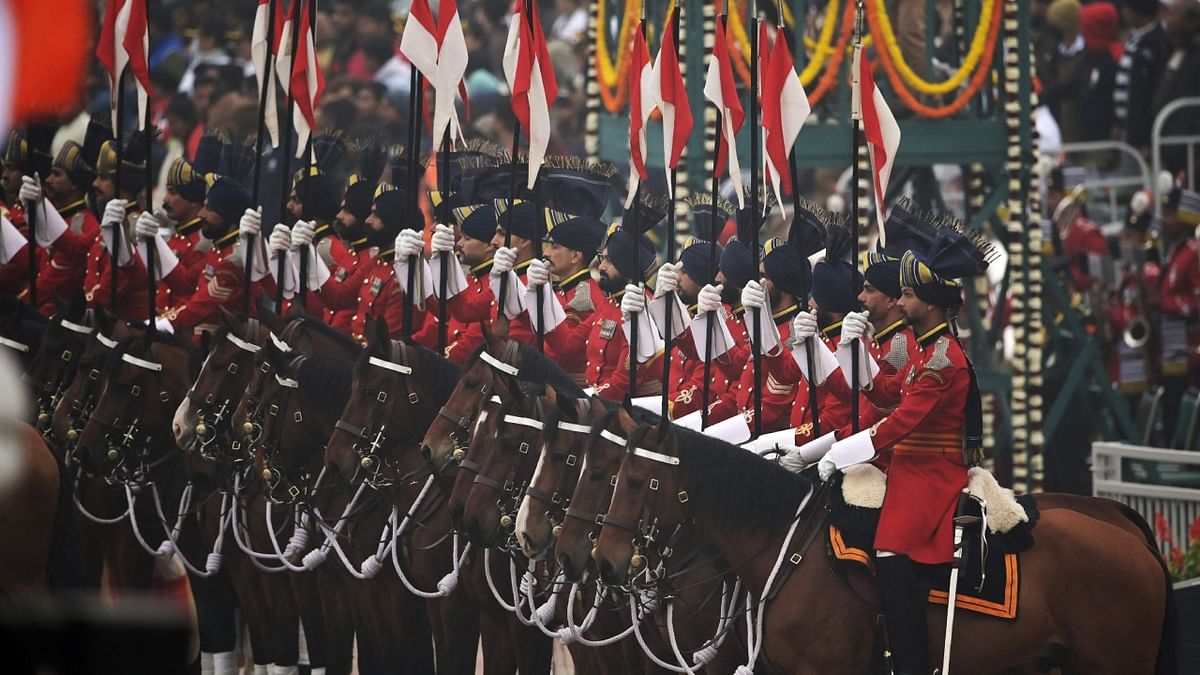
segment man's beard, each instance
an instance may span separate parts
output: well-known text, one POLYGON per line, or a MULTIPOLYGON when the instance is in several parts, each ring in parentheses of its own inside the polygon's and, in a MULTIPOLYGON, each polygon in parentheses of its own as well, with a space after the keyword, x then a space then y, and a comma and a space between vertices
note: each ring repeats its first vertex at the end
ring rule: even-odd
POLYGON ((204 219, 201 223, 201 232, 203 237, 212 241, 215 241, 229 232, 229 226, 224 223, 217 224, 211 223, 204 219))
POLYGON ((740 302, 740 289, 727 282, 723 287, 721 293, 721 299, 724 304, 731 306, 737 306, 740 302))
POLYGON ((609 294, 617 293, 623 290, 630 281, 622 277, 611 277, 601 270, 598 282, 597 283, 601 290, 609 294))
POLYGON ((356 221, 348 226, 344 225, 339 221, 335 220, 333 226, 336 234, 343 242, 350 243, 361 239, 368 236, 367 228, 362 224, 356 221))

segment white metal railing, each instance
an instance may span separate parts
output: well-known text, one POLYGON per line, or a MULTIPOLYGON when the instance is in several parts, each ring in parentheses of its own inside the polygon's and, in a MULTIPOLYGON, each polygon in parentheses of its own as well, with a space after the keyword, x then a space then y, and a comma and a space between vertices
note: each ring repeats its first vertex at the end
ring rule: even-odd
MULTIPOLYGON (((1185 97, 1172 101, 1164 106, 1154 120, 1151 139, 1152 145, 1152 166, 1154 178, 1158 176, 1163 169, 1162 160, 1162 150, 1164 146, 1173 147, 1182 146, 1186 149, 1187 163, 1187 187, 1195 189, 1195 147, 1200 145, 1200 135, 1182 135, 1162 136, 1166 120, 1183 108, 1193 108, 1192 114, 1197 114, 1200 107, 1200 97, 1185 97)), ((1155 214, 1161 215, 1161 199, 1155 199, 1155 214)))
MULTIPOLYGON (((1153 528, 1157 514, 1161 514, 1169 526, 1174 544, 1184 551, 1190 543, 1190 528, 1200 515, 1200 488, 1188 486, 1200 486, 1200 453, 1109 442, 1092 443, 1093 495, 1122 502, 1140 513, 1153 528)), ((1159 541, 1160 550, 1166 555, 1169 551, 1167 542, 1159 541)))
MULTIPOLYGON (((1123 227, 1128 208, 1128 196, 1137 190, 1148 189, 1152 186, 1152 174, 1149 166, 1141 155, 1133 146, 1121 141, 1107 140, 1070 143, 1064 144, 1051 155, 1052 160, 1061 161, 1064 171, 1064 180, 1072 187, 1079 185, 1085 189, 1085 198, 1089 208, 1089 215, 1108 232, 1112 230, 1118 231, 1123 227), (1121 158, 1116 169, 1103 171, 1093 167, 1085 160, 1087 156, 1109 152, 1121 158)), ((1047 203, 1046 208, 1053 207, 1047 203)))

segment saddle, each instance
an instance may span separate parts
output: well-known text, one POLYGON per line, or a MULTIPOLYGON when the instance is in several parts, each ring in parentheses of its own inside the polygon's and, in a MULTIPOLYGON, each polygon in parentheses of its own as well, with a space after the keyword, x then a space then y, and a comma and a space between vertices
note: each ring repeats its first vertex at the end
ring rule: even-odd
MULTIPOLYGON (((956 606, 960 609, 1009 620, 1017 617, 1020 578, 1020 553, 1033 545, 1032 532, 1039 514, 1031 496, 1014 497, 1012 491, 999 486, 991 474, 979 467, 969 471, 968 488, 974 498, 961 501, 965 505, 955 517, 956 524, 964 527, 962 566, 960 570, 956 606)), ((827 556, 836 574, 866 600, 878 603, 878 588, 874 578, 874 539, 886 486, 886 476, 872 465, 850 467, 830 495, 830 512, 826 521, 827 556)), ((950 565, 920 567, 930 589, 928 599, 931 604, 947 605, 950 565)))

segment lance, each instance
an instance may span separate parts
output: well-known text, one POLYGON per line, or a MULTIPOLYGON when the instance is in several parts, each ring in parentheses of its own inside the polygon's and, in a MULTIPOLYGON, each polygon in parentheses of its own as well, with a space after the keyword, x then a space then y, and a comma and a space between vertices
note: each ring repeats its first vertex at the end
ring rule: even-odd
MULTIPOLYGON (((260 89, 259 106, 255 144, 255 158, 252 191, 252 203, 259 206, 261 172, 262 168, 263 140, 266 133, 266 111, 268 95, 274 95, 271 84, 275 69, 273 56, 275 17, 278 0, 269 0, 267 24, 267 33, 268 45, 266 59, 264 65, 263 82, 260 89)), ((254 234, 246 237, 244 277, 243 310, 248 314, 250 310, 250 295, 253 254, 256 242, 254 234)), ((282 273, 277 279, 281 289, 283 282, 282 273)))
MULTIPOLYGON (((420 183, 419 170, 420 166, 419 155, 422 131, 424 107, 423 79, 415 65, 410 75, 410 86, 412 90, 410 97, 410 116, 409 139, 408 174, 410 182, 408 188, 407 221, 410 225, 416 223, 420 215, 417 195, 420 183)), ((416 272, 417 256, 409 256, 407 270, 405 298, 402 315, 402 337, 408 339, 412 334, 415 300, 416 272)))
MULTIPOLYGON (((511 235, 513 215, 513 208, 515 204, 517 188, 517 173, 518 155, 521 127, 520 122, 514 115, 514 128, 510 161, 509 207, 505 214, 506 220, 504 244, 506 248, 511 247, 511 235)), ((498 301, 497 318, 504 315, 504 311, 508 289, 508 274, 500 276, 500 284, 498 301)), ((533 25, 531 0, 524 0, 523 18, 527 21, 532 33, 533 25)), ((535 214, 535 217, 540 218, 540 214, 535 214)))
MULTIPOLYGON (((293 109, 294 105, 294 94, 291 86, 288 87, 284 111, 284 127, 281 131, 283 150, 281 161, 281 177, 280 212, 281 220, 287 212, 287 203, 290 193, 290 162, 292 151, 292 136, 294 129, 293 109)), ((290 57, 289 78, 294 69, 298 50, 296 45, 299 23, 299 6, 302 0, 293 0, 289 10, 291 17, 291 40, 292 52, 290 57)), ((276 291, 276 309, 282 311, 283 303, 284 285, 283 281, 286 270, 286 256, 281 254, 277 263, 277 277, 279 281, 276 291)))
MULTIPOLYGON (((157 282, 155 277, 156 259, 157 254, 154 238, 158 235, 153 235, 146 238, 146 261, 148 292, 148 323, 153 326, 157 313, 156 308, 157 282)), ((152 115, 150 103, 148 96, 147 107, 144 122, 146 137, 145 144, 146 188, 146 211, 153 213, 153 208, 152 194, 153 190, 152 151, 152 115)), ((146 21, 148 26, 150 17, 150 0, 145 0, 146 21)))
MULTIPOLYGON (((115 103, 117 112, 116 119, 117 128, 114 132, 113 145, 115 153, 114 186, 114 192, 113 199, 121 199, 121 188, 123 153, 121 137, 124 124, 124 68, 117 75, 117 84, 115 91, 117 98, 115 103)), ((115 311, 117 299, 118 281, 118 267, 122 230, 124 222, 113 225, 112 246, 110 253, 110 294, 109 303, 111 308, 115 311)))
MULTIPOLYGON (((302 198, 303 204, 313 212, 310 201, 315 148, 315 129, 310 129, 309 136, 305 153, 307 158, 305 173, 305 193, 302 198)), ((306 299, 309 263, 308 247, 302 247, 299 251, 299 277, 297 294, 298 300, 303 308, 306 304, 306 299)), ((308 29, 314 40, 313 48, 315 51, 316 0, 308 0, 307 6, 309 25, 308 29)), ((294 67, 297 51, 294 41, 294 45, 292 57, 294 67)), ((310 101, 314 101, 315 92, 307 92, 310 101)), ((293 29, 295 34, 296 27, 294 23, 293 29)))
MULTIPOLYGON (((664 420, 669 419, 670 385, 670 377, 672 354, 674 343, 672 335, 673 304, 669 297, 664 304, 664 345, 662 375, 662 393, 661 416, 664 420)), ((667 262, 674 262, 676 255, 676 233, 677 225, 675 221, 677 190, 677 169, 672 167, 668 188, 670 192, 669 213, 667 220, 667 247, 666 258, 667 262)), ((672 31, 676 62, 679 55, 679 28, 681 7, 677 5, 674 13, 672 25, 667 28, 672 31)), ((669 161, 669 157, 664 157, 664 161, 669 161)))
MULTIPOLYGON (((635 313, 630 316, 630 342, 628 346, 629 356, 629 386, 626 398, 626 406, 631 408, 637 387, 637 347, 639 340, 639 315, 635 313)), ((635 191, 635 197, 633 201, 633 261, 634 271, 637 276, 637 286, 641 289, 645 278, 642 273, 640 249, 641 239, 641 181, 639 181, 635 191)), ((643 0, 641 7, 641 18, 639 26, 644 41, 646 38, 646 2, 643 0)), ((638 143, 637 139, 631 138, 630 143, 638 143)), ((641 113, 631 110, 630 115, 641 113)), ((664 391, 662 396, 666 397, 668 392, 664 391)), ((631 165, 631 170, 635 170, 631 165)))
MULTIPOLYGON (((36 232, 37 221, 35 217, 38 204, 42 205, 43 212, 45 196, 39 203, 26 202, 25 206, 27 233, 26 231, 28 264, 28 304, 35 309, 38 307, 37 296, 37 287, 38 269, 36 251, 36 232)), ((33 140, 34 136, 29 126, 26 133, 31 157, 34 151, 33 140)), ((41 185, 40 175, 35 170, 34 179, 41 185)))
MULTIPOLYGON (((814 380, 815 374, 815 357, 813 339, 805 340, 805 356, 807 368, 808 399, 813 421, 813 427, 812 438, 819 438, 821 433, 817 385, 814 380)), ((798 167, 794 145, 789 154, 789 175, 792 188, 793 210, 792 228, 798 227, 797 219, 801 209, 798 176, 798 167)), ((782 36, 784 29, 783 0, 777 0, 777 28, 782 36)), ((811 295, 811 281, 809 291, 803 299, 803 309, 807 311, 811 295)))
MULTIPOLYGON (((444 251, 439 254, 440 259, 438 317, 438 342, 439 352, 443 353, 448 342, 447 307, 447 296, 448 276, 447 267, 450 263, 449 252, 444 251)), ((451 139, 449 125, 444 131, 442 142, 442 148, 440 154, 442 158, 442 169, 438 171, 439 183, 439 190, 442 195, 443 201, 449 198, 451 184, 449 172, 451 139)))
MULTIPOLYGON (((709 401, 711 394, 712 366, 712 344, 714 337, 714 312, 709 312, 706 317, 705 326, 706 333, 702 390, 701 429, 708 427, 709 401)), ((713 212, 715 213, 720 180, 718 167, 719 151, 722 135, 722 112, 719 107, 716 112, 714 141, 712 150, 713 168, 710 190, 710 201, 713 205, 713 212)), ((713 220, 708 234, 709 242, 709 254, 708 277, 710 284, 715 285, 718 265, 717 256, 717 240, 719 233, 718 224, 713 220)), ((716 19, 723 24, 727 15, 722 14, 716 19)), ((736 148, 729 148, 728 152, 736 152, 736 148)))
MULTIPOLYGON (((852 140, 851 165, 852 169, 851 184, 851 221, 852 265, 855 270, 858 266, 859 208, 859 183, 860 173, 858 157, 862 141, 862 133, 860 112, 855 106, 851 106, 852 140)), ((851 416, 852 432, 858 432, 860 423, 859 414, 860 393, 859 386, 859 351, 861 347, 861 341, 856 339, 851 342, 851 416)), ((861 55, 864 14, 863 0, 858 0, 856 11, 854 31, 854 42, 856 53, 861 55)), ((857 91, 861 91, 858 70, 852 67, 852 87, 857 91)), ((855 290, 853 273, 850 281, 852 295, 855 290)), ((877 208, 883 208, 883 204, 878 204, 877 208)))
MULTIPOLYGON (((751 95, 750 99, 751 147, 751 162, 750 199, 754 240, 751 247, 752 269, 756 278, 759 274, 760 259, 759 254, 760 221, 758 187, 761 170, 760 161, 760 144, 759 103, 760 87, 759 64, 759 19, 757 15, 756 3, 752 4, 754 15, 750 40, 751 54, 751 95)), ((753 397, 754 413, 754 437, 762 434, 762 388, 761 308, 754 308, 752 319, 753 397)))

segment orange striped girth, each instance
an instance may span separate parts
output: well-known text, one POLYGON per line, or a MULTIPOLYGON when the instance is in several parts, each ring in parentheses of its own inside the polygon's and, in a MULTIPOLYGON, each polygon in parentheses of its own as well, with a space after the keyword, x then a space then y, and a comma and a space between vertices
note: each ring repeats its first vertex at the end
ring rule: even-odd
POLYGON ((895 444, 893 450, 897 453, 914 453, 958 455, 962 455, 962 435, 958 433, 922 433, 918 432, 909 435, 895 444))

